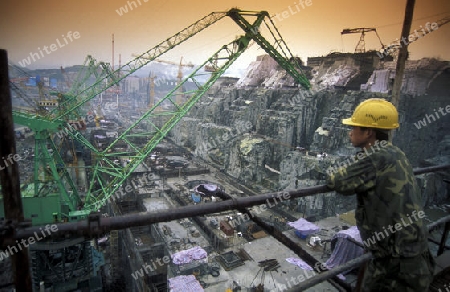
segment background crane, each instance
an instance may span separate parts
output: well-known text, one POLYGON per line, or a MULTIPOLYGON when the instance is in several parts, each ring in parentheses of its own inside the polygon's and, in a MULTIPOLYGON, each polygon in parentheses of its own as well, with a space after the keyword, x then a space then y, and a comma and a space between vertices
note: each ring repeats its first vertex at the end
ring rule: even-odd
MULTIPOLYGON (((408 43, 408 45, 414 42, 436 30, 442 26, 450 22, 450 16, 448 16, 438 20, 434 23, 427 22, 425 27, 420 26, 420 29, 413 30, 415 31, 409 35, 408 40, 404 40, 408 43), (435 23, 438 26, 434 26, 435 23)), ((400 49, 403 45, 401 40, 396 39, 396 40, 392 42, 387 46, 383 46, 380 50, 382 57, 391 56, 395 59, 398 57, 398 53, 400 49)))
POLYGON ((155 102, 155 79, 158 77, 151 71, 150 70, 148 80, 149 78, 148 89, 148 107, 149 109, 154 106, 155 102))
POLYGON ((375 32, 383 48, 384 48, 384 46, 375 28, 345 28, 341 33, 341 35, 346 34, 360 33, 361 34, 360 39, 357 44, 355 48, 355 53, 365 53, 365 43, 364 36, 365 38, 365 33, 370 32, 375 32))
MULTIPOLYGON (((191 62, 187 63, 183 63, 183 57, 180 57, 180 61, 179 63, 171 61, 159 59, 155 59, 154 61, 161 63, 178 66, 177 80, 177 84, 178 86, 181 82, 183 78, 183 67, 192 68, 195 66, 191 62)), ((182 103, 184 96, 184 91, 182 87, 181 87, 176 97, 176 104, 179 105, 182 103)), ((153 98, 154 96, 154 80, 157 76, 150 76, 150 74, 148 78, 150 82, 150 91, 149 96, 151 97, 153 91, 153 98)), ((149 104, 154 104, 154 99, 153 102, 150 100, 149 104)), ((131 55, 135 57, 139 56, 136 54, 131 55)))
MULTIPOLYGON (((188 63, 183 63, 183 57, 180 57, 180 62, 178 63, 171 61, 159 59, 155 59, 155 61, 166 64, 178 66, 177 81, 177 85, 181 84, 181 82, 183 79, 183 67, 192 68, 195 66, 190 62, 188 63)), ((182 87, 180 87, 176 97, 176 104, 179 105, 183 102, 184 96, 184 91, 182 87)))

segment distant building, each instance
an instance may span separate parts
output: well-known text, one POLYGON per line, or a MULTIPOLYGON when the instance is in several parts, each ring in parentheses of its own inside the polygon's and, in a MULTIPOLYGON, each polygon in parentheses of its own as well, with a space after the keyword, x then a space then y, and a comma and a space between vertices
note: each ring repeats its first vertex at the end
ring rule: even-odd
POLYGON ((139 92, 140 88, 140 78, 136 76, 130 76, 125 79, 124 86, 124 92, 127 93, 139 92))

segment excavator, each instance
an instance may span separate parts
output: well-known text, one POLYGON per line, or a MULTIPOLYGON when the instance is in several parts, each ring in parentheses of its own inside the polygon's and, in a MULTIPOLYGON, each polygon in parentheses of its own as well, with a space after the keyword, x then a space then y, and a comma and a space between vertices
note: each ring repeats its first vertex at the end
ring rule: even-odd
MULTIPOLYGON (((98 63, 88 60, 86 74, 77 80, 83 80, 88 75, 95 78, 94 82, 85 88, 78 86, 76 90, 68 93, 58 93, 58 105, 49 109, 43 114, 13 111, 14 122, 28 127, 35 133, 35 151, 33 175, 33 182, 26 189, 27 194, 23 201, 25 217, 32 218, 32 225, 41 225, 54 222, 77 221, 88 218, 99 211, 111 200, 115 199, 114 195, 130 175, 144 160, 170 131, 202 97, 215 82, 248 47, 251 42, 256 43, 284 69, 295 81, 299 85, 306 89, 310 88, 309 82, 266 11, 245 11, 234 8, 224 12, 213 12, 161 42, 114 71, 105 63, 98 63), (86 114, 90 104, 99 94, 116 85, 122 80, 207 28, 227 17, 231 19, 243 30, 244 34, 230 42, 221 46, 202 64, 180 82, 164 97, 155 102, 135 121, 125 129, 109 144, 99 149, 79 130, 71 126, 70 122, 80 120, 85 124, 93 117, 86 114), (82 196, 68 171, 55 143, 55 137, 63 132, 66 138, 74 141, 90 153, 91 160, 84 170, 88 179, 87 188, 82 196), (187 81, 194 83, 196 88, 186 93, 187 98, 179 103, 175 98, 180 89, 187 81), (172 107, 162 115, 157 109, 165 102, 172 103, 172 107), (127 159, 126 165, 117 164, 117 160, 127 159), (263 28, 268 30, 267 36, 262 35, 263 28), (215 68, 210 71, 203 70, 206 66, 215 68), (208 79, 203 81, 206 72, 208 79), (139 144, 135 137, 139 135, 139 144), (147 129, 144 134, 140 129, 147 129)), ((101 254, 92 247, 89 240, 81 237, 42 243, 32 254, 33 283, 53 285, 59 291, 69 291, 77 288, 83 283, 90 285, 97 282, 88 279, 99 276, 99 269, 104 262, 101 254)))

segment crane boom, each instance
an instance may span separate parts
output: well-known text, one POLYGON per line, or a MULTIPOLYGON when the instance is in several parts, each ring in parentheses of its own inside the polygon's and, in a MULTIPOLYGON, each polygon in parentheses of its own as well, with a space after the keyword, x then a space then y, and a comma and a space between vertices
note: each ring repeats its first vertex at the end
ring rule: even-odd
MULTIPOLYGON (((301 73, 299 65, 266 12, 255 12, 232 9, 227 12, 215 12, 210 14, 137 57, 114 72, 109 72, 105 70, 100 74, 95 83, 75 96, 66 96, 59 108, 53 110, 43 118, 48 122, 60 125, 84 104, 99 94, 165 53, 226 16, 230 17, 244 30, 245 34, 217 50, 212 56, 185 78, 163 98, 153 105, 104 149, 97 149, 77 131, 66 131, 67 135, 83 144, 92 151, 93 163, 89 170, 90 181, 82 210, 76 211, 72 207, 79 202, 75 200, 71 207, 70 218, 84 218, 90 211, 96 211, 110 199, 120 197, 122 193, 121 187, 133 171, 138 167, 157 145, 214 83, 247 48, 252 40, 261 46, 287 73, 293 77, 295 82, 306 88, 310 86, 308 79, 301 73), (188 81, 192 82, 196 88, 183 93, 187 96, 187 100, 180 104, 175 101, 180 88, 188 81), (263 22, 269 31, 272 38, 273 44, 260 34, 260 28, 263 22), (155 110, 167 102, 171 104, 171 109, 163 112, 155 110), (216 69, 211 72, 200 70, 213 63, 216 69), (123 159, 127 161, 126 165, 119 167, 116 163, 117 159, 123 159), (137 138, 146 140, 144 147, 139 146, 137 138), (209 74, 209 79, 205 82, 199 81, 203 78, 209 74), (246 18, 250 17, 256 18, 251 24, 246 18), (119 76, 117 72, 124 73, 119 76)), ((50 140, 50 131, 56 127, 49 127, 50 130, 40 132, 50 140)), ((53 171, 54 176, 58 175, 57 171, 53 171)))
POLYGON ((228 61, 220 67, 218 71, 211 75, 207 82, 203 85, 196 79, 204 74, 200 69, 205 65, 212 60, 211 56, 202 66, 197 69, 169 92, 164 98, 160 100, 136 122, 123 133, 111 144, 104 150, 105 154, 112 150, 115 144, 119 142, 123 142, 127 143, 130 149, 136 149, 131 161, 126 167, 119 169, 108 169, 109 174, 114 178, 109 182, 104 181, 101 168, 95 168, 94 174, 101 182, 102 190, 90 192, 86 198, 84 209, 91 210, 96 210, 102 206, 116 194, 116 198, 120 198, 120 194, 116 192, 125 180, 151 152, 155 147, 203 95, 214 83, 245 50, 250 40, 244 36, 223 47, 215 54, 226 56, 228 61), (144 134, 151 137, 143 148, 138 150, 136 145, 133 144, 130 139, 133 135, 132 130, 148 118, 165 100, 169 100, 176 107, 176 111, 170 114, 166 112, 164 114, 169 116, 169 120, 160 128, 153 123, 154 131, 144 134), (189 80, 193 81, 197 85, 196 89, 190 91, 191 96, 183 105, 178 105, 172 98, 183 84, 189 80))
MULTIPOLYGON (((183 77, 183 67, 187 67, 192 68, 195 66, 191 63, 183 63, 183 57, 181 57, 180 60, 179 64, 174 62, 165 60, 157 59, 155 61, 168 64, 170 65, 174 65, 178 66, 178 70, 177 79, 178 84, 182 81, 183 77)), ((184 97, 183 90, 181 86, 180 89, 179 94, 177 94, 177 104, 181 104, 184 97)))
MULTIPOLYGON (((55 110, 51 112, 52 115, 51 120, 59 119, 69 114, 102 92, 121 81, 152 61, 178 45, 182 43, 198 33, 226 16, 226 13, 222 12, 213 12, 191 25, 160 43, 156 46, 143 53, 118 69, 113 74, 118 77, 107 80, 108 81, 99 80, 91 86, 78 93, 85 98, 79 99, 75 97, 71 98, 61 105, 67 109, 61 112, 62 111, 55 110)), ((108 75, 105 79, 108 77, 114 77, 108 75)))
MULTIPOLYGON (((241 11, 237 9, 232 9, 228 12, 228 16, 232 18, 252 39, 284 69, 294 78, 295 82, 302 85, 306 89, 310 89, 310 84, 305 75, 301 73, 300 64, 297 63, 297 58, 294 58, 287 45, 282 38, 272 19, 269 17, 268 12, 264 11, 256 13, 255 12, 241 11), (273 47, 259 32, 261 23, 264 22, 266 27, 268 28, 275 43, 273 47), (254 24, 251 25, 243 16, 250 16, 248 15, 258 17, 254 24), (270 23, 265 22, 266 16, 270 23), (281 52, 281 53, 277 51, 276 46, 281 52), (295 64, 291 64, 292 61, 295 64)), ((212 67, 216 66, 216 62, 209 65, 212 67)))
POLYGON ((291 54, 289 59, 286 52, 290 52, 278 32, 271 31, 272 36, 278 35, 275 41, 277 46, 283 49, 281 54, 259 33, 260 27, 268 12, 242 12, 233 8, 227 14, 245 31, 245 35, 223 47, 215 53, 203 64, 181 82, 170 92, 137 120, 134 124, 127 129, 114 141, 106 148, 100 156, 107 169, 108 175, 112 175, 113 179, 109 182, 103 181, 103 167, 94 167, 94 175, 100 183, 101 189, 90 191, 86 197, 85 208, 94 210, 103 205, 112 195, 116 193, 126 179, 164 137, 179 121, 195 103, 224 72, 231 64, 247 47, 251 39, 259 44, 270 55, 298 82, 308 88, 309 82, 288 60, 294 59, 291 54), (142 150, 131 142, 134 135, 132 130, 144 121, 152 120, 151 117, 156 118, 159 114, 155 109, 167 100, 176 108, 174 112, 164 112, 168 120, 161 128, 152 123, 152 131, 144 134, 150 138, 142 150), (114 153, 113 148, 119 143, 125 143, 128 149, 134 150, 129 153, 121 153, 129 156, 132 160, 122 169, 114 168, 110 158, 114 153), (192 96, 183 104, 178 104, 173 98, 188 80, 196 84, 198 88, 184 93, 192 96), (226 61, 213 72, 210 72, 210 79, 203 85, 198 81, 198 77, 206 75, 200 69, 216 62, 217 60, 226 61), (253 23, 248 22, 242 15, 257 17, 253 23))

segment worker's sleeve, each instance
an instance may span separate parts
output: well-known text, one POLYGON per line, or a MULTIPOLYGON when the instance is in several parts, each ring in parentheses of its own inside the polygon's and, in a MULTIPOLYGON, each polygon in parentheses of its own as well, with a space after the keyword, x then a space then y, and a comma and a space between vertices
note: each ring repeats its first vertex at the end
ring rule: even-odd
POLYGON ((364 157, 366 158, 356 161, 351 161, 353 162, 336 169, 333 171, 328 173, 327 182, 327 187, 339 193, 346 195, 352 195, 352 194, 364 192, 374 187, 376 183, 376 169, 371 160, 370 157, 364 157))

